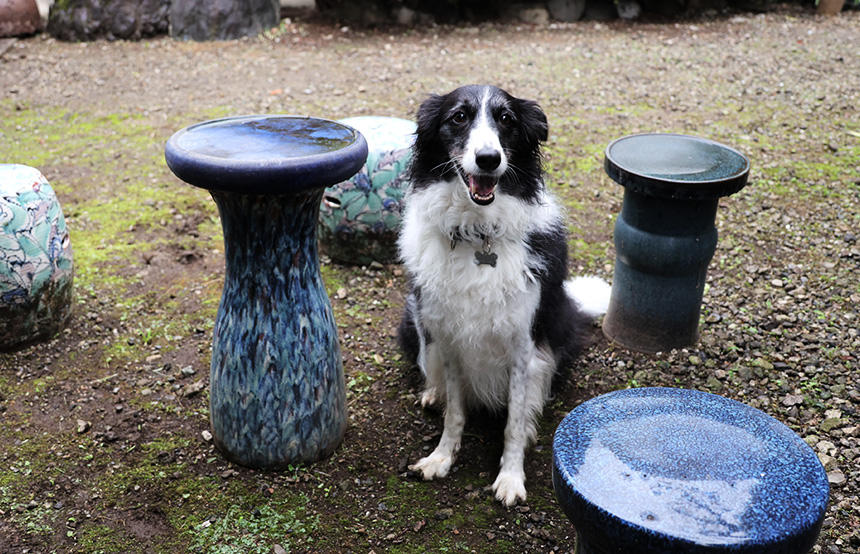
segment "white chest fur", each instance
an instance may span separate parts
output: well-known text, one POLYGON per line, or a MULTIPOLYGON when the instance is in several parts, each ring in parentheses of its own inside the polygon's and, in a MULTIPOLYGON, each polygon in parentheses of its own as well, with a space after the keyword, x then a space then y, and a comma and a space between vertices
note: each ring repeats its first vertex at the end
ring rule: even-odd
POLYGON ((421 324, 435 341, 442 341, 447 356, 454 357, 473 393, 486 404, 495 405, 505 402, 506 396, 507 373, 517 352, 529 338, 532 321, 540 299, 540 285, 529 269, 540 265, 540 260, 531 258, 526 240, 529 233, 550 228, 562 215, 550 195, 543 195, 538 202, 530 203, 502 194, 489 206, 477 206, 469 198, 464 185, 457 180, 451 182, 441 182, 411 193, 408 199, 400 240, 401 254, 407 269, 421 293, 421 324), (475 253, 484 249, 484 237, 497 257, 496 266, 476 264, 475 253), (459 239, 452 246, 452 235, 459 239))

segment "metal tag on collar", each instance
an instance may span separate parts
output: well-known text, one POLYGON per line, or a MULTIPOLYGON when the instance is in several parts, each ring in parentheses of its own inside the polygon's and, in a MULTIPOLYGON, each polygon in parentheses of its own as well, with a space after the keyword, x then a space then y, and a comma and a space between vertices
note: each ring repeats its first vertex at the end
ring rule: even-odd
POLYGON ((497 254, 491 251, 491 244, 488 237, 484 237, 482 251, 475 251, 475 263, 478 265, 488 265, 492 267, 496 267, 498 256, 497 254))

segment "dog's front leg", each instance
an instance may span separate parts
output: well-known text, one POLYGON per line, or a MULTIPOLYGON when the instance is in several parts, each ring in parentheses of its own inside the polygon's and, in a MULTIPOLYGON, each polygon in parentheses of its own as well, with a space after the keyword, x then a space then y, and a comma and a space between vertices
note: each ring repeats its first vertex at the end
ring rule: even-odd
POLYGON ((519 350, 522 354, 511 369, 509 384, 508 418, 505 430, 505 443, 500 465, 500 471, 493 485, 495 497, 508 507, 526 499, 524 464, 525 449, 536 438, 536 421, 542 410, 554 368, 551 357, 539 352, 532 341, 528 340, 528 346, 519 350))
POLYGON ((409 468, 413 471, 420 472, 425 480, 444 477, 448 474, 460 445, 465 423, 465 403, 463 395, 462 378, 459 367, 448 361, 444 361, 446 397, 446 404, 444 418, 444 427, 441 439, 434 451, 428 456, 421 459, 409 468))

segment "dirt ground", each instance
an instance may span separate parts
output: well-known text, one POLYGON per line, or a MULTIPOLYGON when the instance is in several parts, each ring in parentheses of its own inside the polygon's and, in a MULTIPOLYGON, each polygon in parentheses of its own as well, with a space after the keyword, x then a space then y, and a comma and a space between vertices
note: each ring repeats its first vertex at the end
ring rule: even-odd
POLYGON ((651 24, 492 25, 361 31, 296 18, 256 39, 214 43, 181 43, 165 38, 140 42, 66 44, 41 36, 0 43, 0 161, 39 166, 56 190, 71 230, 76 266, 76 297, 72 321, 54 340, 0 356, 0 552, 421 552, 426 551, 571 552, 574 530, 555 503, 550 477, 552 432, 565 414, 584 400, 622 387, 677 386, 712 391, 757 407, 786 423, 816 450, 831 480, 831 502, 815 552, 860 553, 858 339, 860 192, 860 57, 856 53, 860 11, 825 20, 793 6, 767 14, 731 14, 712 20, 651 24), (547 182, 568 208, 572 273, 613 276, 612 227, 622 193, 602 172, 602 151, 610 140, 634 132, 661 131, 703 135, 732 145, 749 155, 753 167, 748 188, 721 202, 718 218, 720 244, 709 270, 700 341, 689 348, 648 356, 609 345, 595 325, 592 348, 561 378, 541 420, 538 443, 527 454, 527 503, 506 509, 490 493, 502 447, 503 417, 473 413, 453 475, 435 483, 416 480, 405 468, 433 446, 441 431, 441 415, 416 405, 421 377, 400 356, 393 337, 403 303, 405 279, 400 266, 347 267, 322 261, 339 331, 348 388, 349 424, 343 443, 330 459, 280 472, 259 472, 227 463, 215 449, 208 434, 208 374, 211 334, 223 277, 223 248, 217 212, 209 196, 178 181, 163 164, 163 143, 177 129, 207 118, 244 113, 294 113, 333 118, 370 114, 411 118, 424 96, 474 82, 495 84, 544 106, 551 126, 546 151, 547 182))

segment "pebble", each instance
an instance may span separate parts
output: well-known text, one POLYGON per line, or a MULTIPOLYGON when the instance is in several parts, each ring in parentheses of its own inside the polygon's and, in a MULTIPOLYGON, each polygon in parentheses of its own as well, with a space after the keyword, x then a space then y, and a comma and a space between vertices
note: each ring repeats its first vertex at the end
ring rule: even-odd
POLYGON ((828 432, 835 428, 840 427, 844 422, 839 418, 826 418, 819 424, 819 428, 824 432, 828 432))
POLYGON ((190 376, 195 375, 196 371, 193 367, 189 365, 189 366, 182 367, 180 371, 181 375, 186 376, 190 376))
POLYGON ((201 433, 202 438, 207 442, 211 441, 213 437, 212 436, 211 432, 208 430, 203 430, 201 433))
POLYGON ((78 434, 82 434, 88 431, 91 427, 91 423, 87 421, 81 419, 77 419, 77 428, 76 430, 78 434))
POLYGON ((839 468, 831 471, 827 472, 827 476, 828 480, 831 485, 840 486, 846 484, 846 478, 843 472, 839 468))
POLYGON ((445 508, 436 512, 435 517, 439 521, 446 520, 453 516, 454 510, 450 508, 445 508))
POLYGON ((185 397, 192 397, 200 392, 205 388, 205 384, 201 381, 196 381, 188 385, 183 389, 182 394, 185 397))
POLYGON ((816 443, 816 450, 821 453, 829 454, 833 454, 836 450, 836 446, 831 441, 823 440, 816 443))
POLYGON ((797 395, 787 394, 782 400, 782 404, 789 407, 803 403, 803 395, 797 395))
POLYGON ((822 453, 818 453, 818 457, 824 467, 825 471, 830 471, 836 469, 836 459, 830 455, 822 453))

